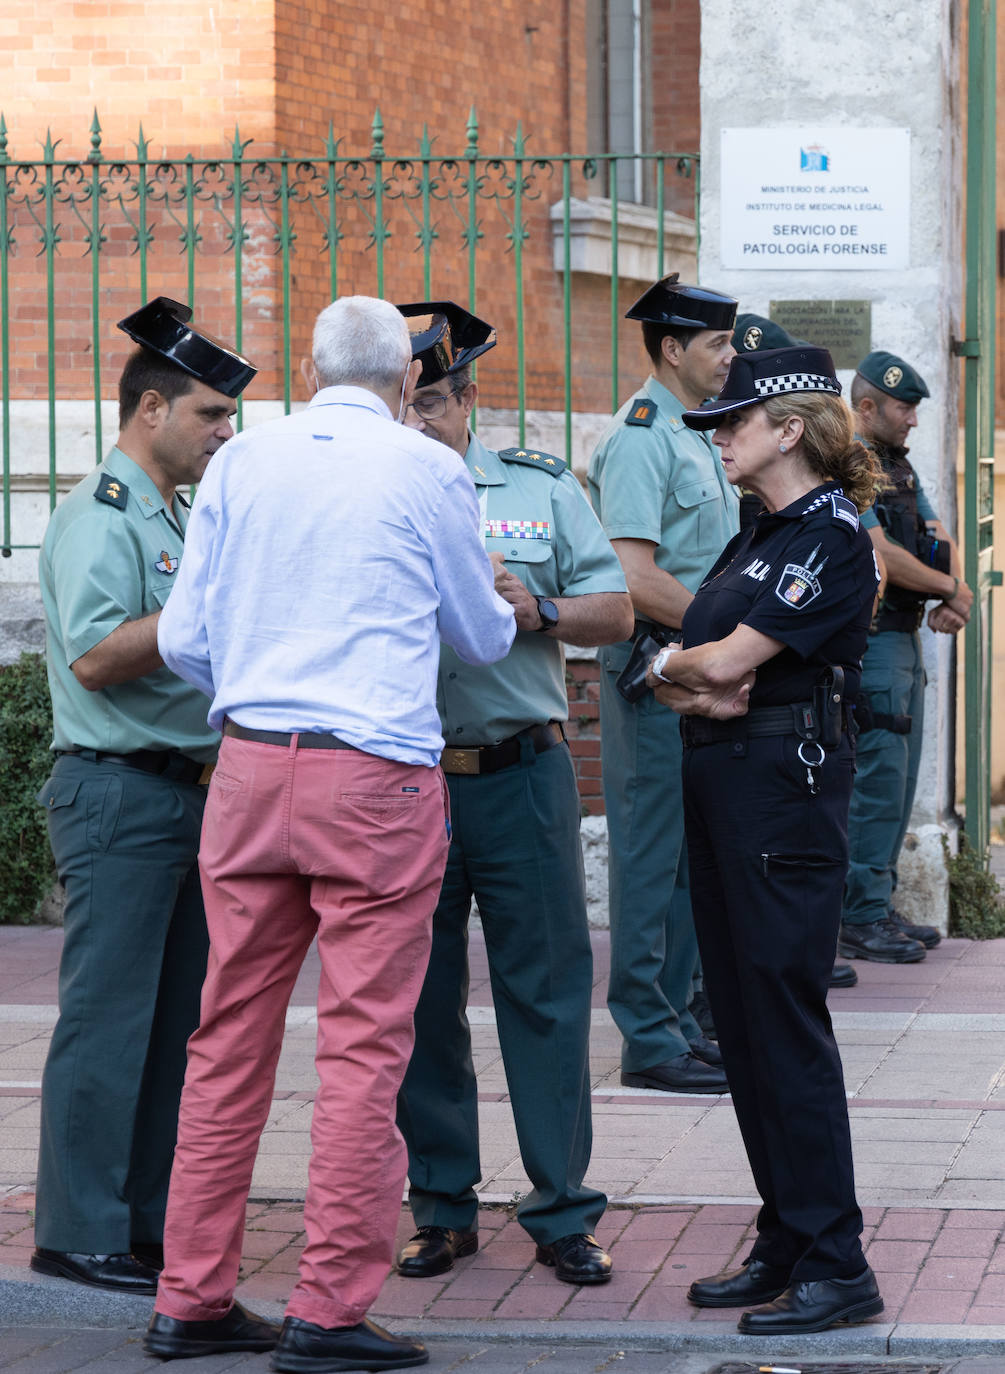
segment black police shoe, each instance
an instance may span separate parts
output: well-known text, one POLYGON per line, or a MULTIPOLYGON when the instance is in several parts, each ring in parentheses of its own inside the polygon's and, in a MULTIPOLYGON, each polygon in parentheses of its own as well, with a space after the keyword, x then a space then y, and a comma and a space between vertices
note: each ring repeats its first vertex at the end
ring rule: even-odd
POLYGON ((710 1308, 743 1307, 769 1302, 783 1293, 790 1283, 790 1270, 775 1267, 752 1257, 747 1263, 740 1268, 693 1282, 688 1290, 687 1299, 696 1306, 710 1308))
POLYGON ((272 1370, 292 1374, 361 1369, 374 1371, 420 1365, 429 1361, 428 1350, 419 1342, 398 1338, 368 1319, 352 1326, 326 1328, 295 1317, 286 1317, 271 1363, 272 1370))
POLYGON ((708 1064, 691 1053, 685 1053, 661 1064, 655 1065, 637 1072, 622 1071, 621 1077, 622 1085, 672 1092, 698 1094, 724 1094, 729 1091, 725 1073, 721 1067, 708 1064))
POLYGON ((908 938, 920 942, 928 949, 936 947, 941 941, 941 934, 934 926, 909 923, 892 905, 888 910, 888 918, 893 927, 897 929, 908 938))
POLYGON ((694 993, 688 1006, 688 1010, 698 1025, 704 1036, 710 1039, 716 1039, 716 1032, 710 1005, 705 991, 703 989, 694 993))
POLYGON ((142 1342, 145 1352, 163 1359, 188 1358, 244 1351, 268 1351, 275 1347, 280 1336, 280 1327, 258 1317, 235 1302, 223 1317, 209 1320, 180 1320, 155 1312, 142 1342))
POLYGON ((828 984, 830 988, 848 988, 856 986, 858 982, 858 975, 850 965, 836 962, 833 967, 828 984))
POLYGON ((86 1286, 141 1296, 154 1295, 157 1289, 158 1271, 130 1254, 90 1254, 56 1251, 39 1247, 34 1252, 29 1261, 30 1268, 39 1273, 67 1279, 86 1286))
POLYGON ((439 1226, 423 1226, 417 1232, 401 1250, 397 1261, 398 1273, 408 1277, 431 1277, 451 1270, 455 1259, 474 1253, 478 1247, 477 1233, 459 1231, 439 1226))
POLYGON ((888 917, 875 922, 863 924, 841 924, 837 951, 841 957, 888 963, 914 963, 923 960, 926 954, 925 946, 919 941, 910 939, 894 926, 888 917))
POLYGON ((573 1234, 561 1238, 549 1244, 539 1244, 536 1248, 536 1259, 544 1265, 555 1268, 556 1277, 563 1281, 576 1284, 600 1284, 608 1282, 611 1278, 612 1260, 591 1234, 573 1234))
POLYGON ((722 1053, 717 1043, 702 1035, 699 1039, 689 1042, 689 1048, 692 1055, 708 1065, 719 1067, 723 1064, 722 1053))
POLYGON ((850 1279, 832 1279, 796 1282, 770 1304, 743 1314, 738 1323, 738 1330, 745 1334, 771 1336, 820 1332, 838 1323, 857 1323, 882 1312, 884 1307, 873 1272, 867 1266, 860 1275, 850 1279))

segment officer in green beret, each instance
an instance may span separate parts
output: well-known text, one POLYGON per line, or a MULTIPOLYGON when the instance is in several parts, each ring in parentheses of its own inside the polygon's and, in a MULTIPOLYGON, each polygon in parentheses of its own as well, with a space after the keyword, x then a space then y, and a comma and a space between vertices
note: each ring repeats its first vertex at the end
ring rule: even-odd
POLYGON ((768 318, 751 312, 737 314, 732 339, 733 349, 739 353, 798 346, 801 341, 794 338, 780 325, 768 318))
POLYGON ((187 1040, 197 1025, 208 943, 196 858, 207 783, 219 738, 206 724, 208 700, 164 667, 157 649, 157 623, 183 556, 188 503, 176 489, 199 481, 213 452, 231 437, 236 398, 256 373, 247 360, 192 326, 189 307, 160 296, 118 324, 139 346, 127 360, 119 382, 120 433, 108 457, 55 508, 43 539, 39 579, 46 618, 48 675, 54 715, 54 770, 37 798, 45 808, 57 873, 66 890, 65 937, 59 972, 59 1012, 43 1076, 33 1270, 94 1287, 138 1294, 155 1293, 187 1040))
POLYGON ((925 381, 907 361, 887 351, 873 351, 859 365, 850 391, 859 437, 877 452, 890 486, 861 517, 886 568, 887 585, 872 627, 863 666, 862 697, 856 709, 859 726, 856 772, 849 819, 849 864, 839 945, 841 956, 887 963, 917 963, 941 938, 934 926, 909 924, 893 905, 898 858, 912 809, 922 746, 925 671, 918 632, 927 602, 936 601, 927 618, 931 630, 954 635, 968 622, 973 597, 963 580, 957 547, 938 518, 908 457, 906 442, 917 423, 918 404, 930 394, 925 381))
POLYGON ((663 643, 678 637, 682 616, 704 576, 738 527, 738 501, 707 433, 687 429, 681 416, 721 390, 732 359, 736 301, 719 293, 680 283, 676 273, 651 286, 626 313, 639 322, 653 370, 644 384, 615 415, 591 457, 588 474, 591 500, 624 568, 636 615, 632 637, 603 651, 600 692, 604 797, 608 821, 611 964, 608 1004, 623 1036, 622 1083, 672 1092, 723 1093, 727 1088, 718 1047, 704 1036, 689 1008, 697 965, 697 946, 690 903, 679 775, 682 749, 678 716, 647 692, 632 703, 619 694, 616 681, 629 662, 635 641, 648 634, 663 643))
POLYGON ((447 777, 453 830, 443 887, 434 918, 430 965, 415 1015, 416 1047, 399 1098, 398 1123, 409 1149, 410 1206, 419 1229, 399 1256, 399 1273, 416 1278, 439 1274, 477 1248, 478 1117, 476 1083, 465 1011, 468 991, 467 927, 473 896, 482 918, 499 1038, 524 1168, 534 1188, 518 1205, 517 1217, 537 1245, 536 1258, 570 1283, 604 1283, 610 1278, 611 1261, 591 1234, 607 1203, 604 1194, 582 1184, 591 1153, 589 1042, 592 967, 579 830, 580 802, 564 726, 568 713, 562 643, 590 646, 623 638, 632 624, 631 606, 621 568, 575 477, 561 459, 533 448, 488 449, 468 428, 477 393, 469 363, 495 344, 495 330, 450 301, 401 306, 413 333, 413 355, 424 363, 407 420, 461 455, 474 481, 483 516, 486 548, 496 566, 496 589, 514 608, 518 632, 507 658, 494 666, 471 667, 444 647, 438 677, 438 704, 445 741, 441 765, 447 777))

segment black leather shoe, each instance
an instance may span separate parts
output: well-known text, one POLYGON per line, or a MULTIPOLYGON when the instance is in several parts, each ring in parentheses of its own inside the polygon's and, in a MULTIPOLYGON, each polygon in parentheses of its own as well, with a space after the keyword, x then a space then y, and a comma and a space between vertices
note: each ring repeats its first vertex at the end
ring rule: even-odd
POLYGON ((925 946, 919 941, 910 939, 894 926, 888 917, 875 922, 863 924, 841 924, 838 945, 838 954, 843 958, 852 958, 885 963, 918 963, 926 957, 925 946))
POLYGON ((693 994, 688 1009, 704 1035, 708 1038, 713 1040, 717 1038, 710 1005, 705 991, 701 989, 693 994))
POLYGON ((267 1351, 275 1348, 280 1336, 280 1327, 249 1312, 235 1302, 222 1318, 207 1320, 180 1320, 155 1311, 142 1342, 146 1352, 163 1359, 187 1358, 242 1351, 267 1351))
POLYGON ((849 964, 835 963, 828 984, 830 988, 848 988, 856 986, 858 982, 857 973, 849 964))
POLYGON ((769 1302, 784 1292, 790 1282, 790 1270, 777 1268, 753 1258, 740 1268, 693 1282, 688 1290, 687 1299, 696 1306, 710 1308, 743 1307, 769 1302))
POLYGON ((271 1363, 272 1370, 293 1374, 364 1369, 373 1371, 419 1365, 428 1362, 428 1350, 418 1342, 396 1337, 368 1319, 352 1326, 325 1328, 296 1317, 286 1317, 271 1363))
POLYGON ((936 947, 941 941, 941 933, 933 926, 909 923, 892 905, 888 910, 888 918, 892 926, 910 939, 920 942, 928 949, 936 947))
POLYGON ((729 1091, 724 1069, 706 1063, 692 1054, 686 1053, 668 1061, 637 1072, 621 1072, 621 1085, 647 1088, 670 1092, 706 1094, 724 1094, 729 1091))
POLYGON ((459 1231, 439 1226, 423 1226, 402 1249, 398 1258, 398 1273, 408 1277, 429 1277, 445 1273, 452 1269, 455 1258, 467 1256, 475 1252, 479 1246, 477 1233, 459 1231))
POLYGON ((703 1035, 697 1040, 689 1042, 690 1053, 707 1065, 721 1067, 723 1063, 722 1054, 718 1044, 703 1035))
POLYGON ((156 1293, 158 1272, 128 1253, 105 1255, 61 1252, 38 1247, 29 1260, 30 1269, 43 1274, 64 1278, 86 1286, 135 1295, 152 1295, 156 1293))
POLYGON ((557 1278, 563 1281, 576 1284, 600 1284, 608 1282, 611 1278, 612 1260, 591 1234, 575 1234, 560 1238, 551 1244, 537 1245, 535 1258, 544 1265, 555 1268, 557 1278))
POLYGON ((138 1260, 159 1273, 164 1267, 164 1253, 162 1244, 152 1244, 134 1243, 131 1247, 131 1254, 138 1260))
POLYGON ((739 1331, 746 1334, 771 1336, 820 1332, 838 1323, 856 1323, 882 1312, 884 1307, 873 1272, 867 1267, 861 1274, 851 1279, 835 1279, 795 1282, 770 1304, 743 1314, 738 1323, 739 1331))

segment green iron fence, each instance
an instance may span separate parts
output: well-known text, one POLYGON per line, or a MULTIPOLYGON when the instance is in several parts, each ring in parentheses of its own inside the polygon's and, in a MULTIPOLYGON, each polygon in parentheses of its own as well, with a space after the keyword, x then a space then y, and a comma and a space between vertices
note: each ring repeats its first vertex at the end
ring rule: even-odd
POLYGON ((622 314, 642 278, 629 280, 621 258, 649 234, 648 281, 670 269, 667 224, 685 236, 695 221, 700 171, 695 153, 624 156, 537 155, 518 124, 506 155, 492 155, 480 147, 477 115, 471 110, 463 150, 445 157, 425 129, 417 153, 402 156, 386 150, 380 112, 374 116, 367 155, 347 155, 332 130, 316 154, 260 156, 236 129, 227 157, 157 159, 141 127, 131 158, 105 154, 97 113, 90 127, 90 150, 80 159, 58 157, 59 145, 47 134, 40 158, 15 157, 4 118, 0 115, 0 413, 3 455, 2 553, 38 545, 18 538, 12 514, 12 413, 26 399, 45 405, 49 508, 56 503, 61 451, 60 402, 92 398, 93 462, 101 461, 109 440, 100 402, 113 394, 118 368, 107 361, 114 322, 154 294, 175 295, 196 307, 198 321, 264 365, 254 386, 291 408, 297 355, 308 351, 309 330, 318 306, 342 293, 361 292, 401 300, 449 296, 506 323, 499 336, 507 399, 518 414, 521 444, 528 403, 564 413, 568 457, 574 410, 618 407, 622 314), (610 251, 608 272, 587 276, 574 248, 586 205, 601 229, 601 252, 610 251), (627 161, 641 163, 649 208, 618 204, 618 171, 627 161), (537 350, 528 357, 528 331, 537 350))

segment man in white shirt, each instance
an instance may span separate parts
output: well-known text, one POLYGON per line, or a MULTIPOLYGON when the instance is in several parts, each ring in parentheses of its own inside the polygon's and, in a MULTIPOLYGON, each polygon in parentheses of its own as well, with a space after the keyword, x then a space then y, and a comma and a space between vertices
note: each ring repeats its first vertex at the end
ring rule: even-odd
POLYGON ((191 1039, 165 1233, 165 1266, 145 1347, 162 1358, 274 1347, 273 1369, 397 1368, 426 1362, 423 1346, 395 1338, 364 1318, 390 1267, 406 1169, 405 1149, 394 1123, 396 1096, 411 1052, 414 1010, 429 957, 432 917, 444 869, 449 833, 435 688, 441 639, 469 663, 489 663, 505 656, 516 632, 513 610, 493 589, 493 573, 481 540, 475 489, 460 457, 400 423, 417 375, 405 319, 387 302, 351 296, 326 307, 316 322, 309 379, 318 389, 306 411, 254 428, 226 444, 208 468, 190 518, 185 561, 159 626, 159 647, 169 667, 212 697, 209 719, 225 735, 208 799, 200 860, 211 946, 200 1028, 191 1039), (233 1303, 247 1198, 258 1141, 268 1112, 290 992, 315 933, 322 965, 318 1004, 318 1074, 305 1224, 307 1241, 281 1333, 233 1303))

